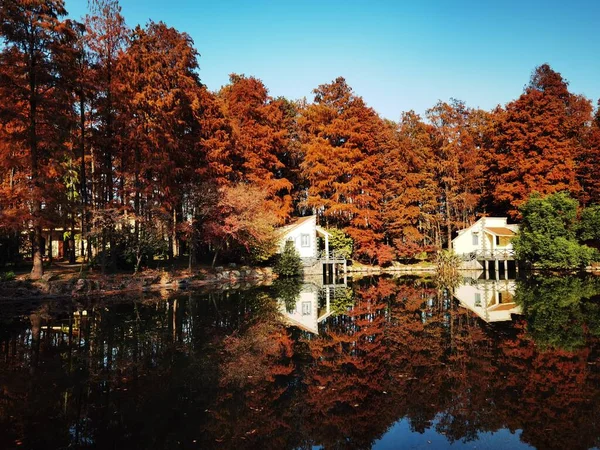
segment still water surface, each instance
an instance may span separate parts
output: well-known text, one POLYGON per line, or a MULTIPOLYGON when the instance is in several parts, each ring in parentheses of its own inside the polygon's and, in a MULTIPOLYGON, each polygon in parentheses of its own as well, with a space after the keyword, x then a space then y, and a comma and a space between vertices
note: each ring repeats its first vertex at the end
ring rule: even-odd
POLYGON ((594 278, 537 278, 525 282, 466 280, 451 295, 437 290, 428 280, 379 278, 356 281, 346 286, 325 289, 317 283, 278 282, 273 286, 242 291, 157 293, 133 297, 71 300, 23 306, 17 302, 3 305, 0 314, 0 448, 197 449, 430 449, 434 448, 497 449, 586 449, 600 445, 600 282, 594 278))

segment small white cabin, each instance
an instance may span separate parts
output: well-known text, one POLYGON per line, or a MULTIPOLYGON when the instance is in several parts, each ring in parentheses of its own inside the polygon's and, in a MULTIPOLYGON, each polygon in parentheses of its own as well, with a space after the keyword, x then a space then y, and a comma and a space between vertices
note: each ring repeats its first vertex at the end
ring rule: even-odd
POLYGON ((305 259, 318 258, 318 235, 323 236, 325 243, 325 252, 329 252, 329 234, 323 229, 316 224, 316 215, 299 218, 286 226, 279 229, 279 253, 283 252, 287 241, 292 241, 301 258, 305 259))
POLYGON ((516 282, 512 280, 496 281, 498 280, 480 280, 476 282, 465 282, 456 289, 454 295, 459 301, 462 306, 472 311, 485 321, 489 322, 510 321, 513 314, 522 314, 521 309, 514 301, 514 297, 516 290, 516 282))
POLYGON ((459 255, 469 254, 475 252, 486 254, 502 253, 511 254, 513 253, 512 239, 518 231, 518 225, 514 224, 507 224, 507 217, 483 217, 469 227, 458 231, 458 235, 452 240, 452 247, 455 253, 459 255))
POLYGON ((324 301, 320 303, 320 293, 321 289, 316 285, 311 283, 305 283, 302 287, 301 291, 294 305, 290 310, 283 300, 278 301, 280 311, 285 320, 288 324, 309 332, 318 336, 319 332, 318 324, 326 320, 331 314, 331 300, 332 294, 329 288, 323 289, 324 297, 324 301))

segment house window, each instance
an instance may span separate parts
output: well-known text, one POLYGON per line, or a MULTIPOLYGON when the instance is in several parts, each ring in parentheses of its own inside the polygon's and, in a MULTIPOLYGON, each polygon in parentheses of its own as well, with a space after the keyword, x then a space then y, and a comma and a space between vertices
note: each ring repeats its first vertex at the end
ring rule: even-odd
POLYGON ((496 245, 498 246, 502 245, 500 243, 500 236, 496 236, 496 245))
POLYGON ((311 302, 307 301, 303 302, 302 303, 302 314, 303 316, 312 314, 311 313, 311 302))
POLYGON ((479 293, 475 293, 475 303, 474 303, 476 307, 481 307, 481 294, 479 293))
POLYGON ((310 235, 308 234, 302 234, 301 237, 301 246, 304 247, 310 247, 310 235))
POLYGON ((479 235, 474 233, 472 235, 472 245, 477 246, 479 245, 479 235))

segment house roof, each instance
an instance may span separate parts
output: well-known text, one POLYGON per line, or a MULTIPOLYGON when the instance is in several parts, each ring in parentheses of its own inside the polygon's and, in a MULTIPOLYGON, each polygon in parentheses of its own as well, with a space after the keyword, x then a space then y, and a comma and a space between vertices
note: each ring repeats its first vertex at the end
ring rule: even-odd
MULTIPOLYGON (((465 228, 457 230, 457 237, 461 235, 467 231, 473 229, 473 228, 478 226, 482 221, 487 220, 501 220, 506 224, 508 219, 505 217, 491 217, 485 216, 487 217, 482 217, 480 218, 469 226, 465 228)), ((488 228, 492 229, 499 228, 503 228, 505 227, 485 227, 486 231, 488 228)), ((455 237, 453 240, 456 239, 455 237)))
POLYGON ((323 236, 331 237, 331 234, 326 231, 326 230, 319 226, 316 226, 316 228, 317 232, 323 236))
POLYGON ((315 218, 314 214, 313 216, 309 216, 301 217, 297 219, 289 224, 278 229, 277 232, 278 234, 285 235, 296 228, 309 221, 314 218, 315 218))
POLYGON ((494 305, 493 306, 488 308, 489 311, 509 311, 518 307, 517 303, 512 302, 510 303, 505 303, 494 305))
POLYGON ((318 321, 313 321, 316 322, 312 326, 305 324, 298 320, 293 318, 286 314, 284 318, 288 325, 297 327, 298 328, 305 331, 318 335, 319 334, 318 325, 318 321))
POLYGON ((505 227, 485 227, 484 230, 485 231, 496 236, 507 236, 511 237, 515 235, 515 232, 509 228, 505 227))

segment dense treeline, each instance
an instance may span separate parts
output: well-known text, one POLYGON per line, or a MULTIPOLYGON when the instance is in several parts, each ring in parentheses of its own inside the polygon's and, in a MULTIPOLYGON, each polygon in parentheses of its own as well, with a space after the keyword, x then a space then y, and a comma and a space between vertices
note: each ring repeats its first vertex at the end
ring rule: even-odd
POLYGON ((117 0, 91 0, 89 14, 79 22, 67 19, 63 0, 0 0, 0 263, 16 259, 20 240, 31 243, 35 278, 42 274, 43 230, 62 229, 67 256, 74 262, 76 249, 87 260, 94 258, 103 268, 116 267, 126 259, 136 266, 159 252, 170 258, 186 253, 192 258, 229 253, 229 257, 266 258, 271 254, 271 230, 297 216, 315 212, 324 226, 343 229, 354 241, 354 257, 365 262, 385 264, 395 259, 410 259, 449 244, 453 232, 483 214, 507 214, 517 219, 519 206, 535 191, 545 194, 568 190, 584 205, 599 202, 600 114, 589 99, 570 93, 567 82, 546 64, 536 68, 521 97, 492 111, 474 109, 457 100, 437 103, 421 117, 413 112, 403 113, 398 123, 383 119, 341 78, 315 88, 312 103, 271 97, 266 86, 254 77, 232 74, 229 84, 211 93, 198 77, 198 54, 189 36, 160 22, 128 29, 117 0))

